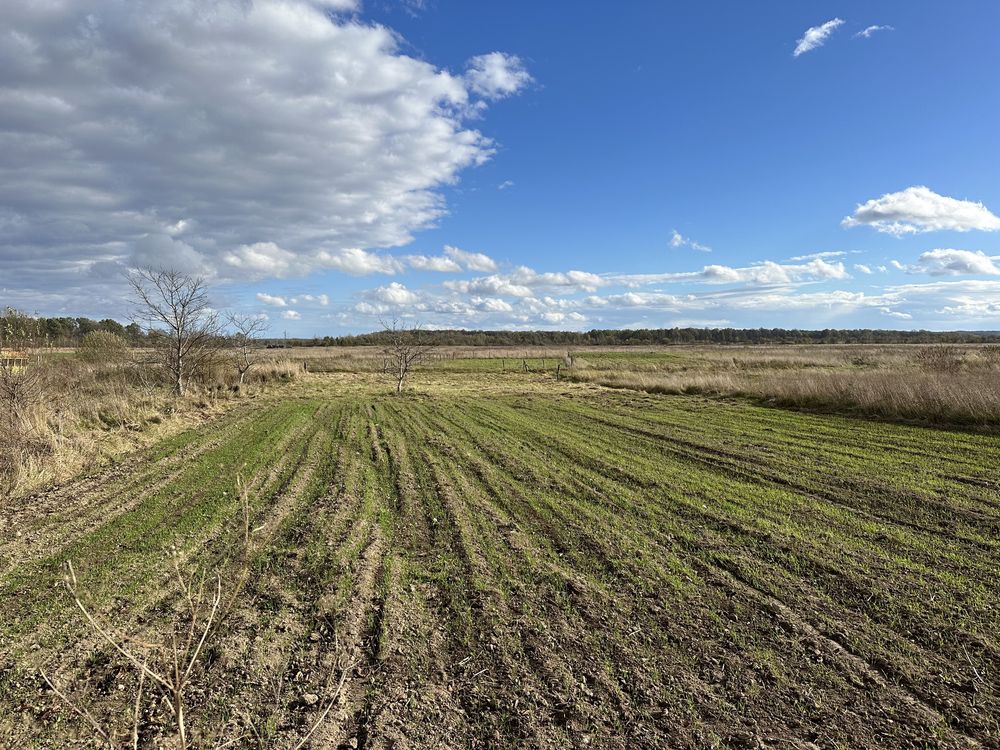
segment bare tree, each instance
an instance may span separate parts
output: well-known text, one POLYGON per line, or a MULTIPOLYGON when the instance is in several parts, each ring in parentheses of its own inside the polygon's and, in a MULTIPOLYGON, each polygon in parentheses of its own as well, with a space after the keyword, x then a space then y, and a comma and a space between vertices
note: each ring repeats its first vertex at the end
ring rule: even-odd
POLYGON ((267 324, 264 319, 256 316, 235 314, 230 314, 227 321, 233 332, 229 339, 231 351, 233 356, 239 377, 239 384, 243 385, 247 373, 257 364, 261 348, 260 338, 267 329, 267 324))
POLYGON ((128 275, 137 309, 137 318, 146 323, 149 329, 159 329, 163 331, 162 344, 165 355, 164 365, 170 375, 176 393, 183 396, 189 380, 218 350, 222 329, 218 313, 210 308, 206 279, 172 270, 140 268, 128 275))
POLYGON ((395 379, 397 394, 402 392, 405 381, 413 367, 425 359, 428 355, 432 347, 421 343, 419 326, 407 327, 400 324, 394 318, 391 322, 381 321, 383 329, 383 338, 386 342, 383 349, 384 361, 384 370, 395 379))

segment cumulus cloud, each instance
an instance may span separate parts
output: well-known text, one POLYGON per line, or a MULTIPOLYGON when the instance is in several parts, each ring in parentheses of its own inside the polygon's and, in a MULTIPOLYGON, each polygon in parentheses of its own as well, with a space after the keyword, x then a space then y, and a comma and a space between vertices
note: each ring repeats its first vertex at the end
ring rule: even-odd
POLYGON ((510 273, 498 274, 466 280, 450 280, 443 283, 446 288, 463 294, 498 295, 521 297, 530 297, 538 290, 558 289, 576 291, 593 291, 612 282, 597 274, 576 270, 565 272, 538 272, 526 266, 519 266, 510 273))
POLYGON ((485 101, 513 95, 531 79, 520 59, 498 52, 472 59, 468 71, 458 75, 402 53, 400 39, 389 29, 335 13, 357 9, 354 1, 263 0, 201 4, 181 0, 71 3, 7 0, 0 43, 0 262, 38 295, 69 273, 81 284, 106 284, 112 270, 135 264, 168 265, 233 280, 287 277, 330 268, 354 274, 399 273, 401 261, 369 249, 401 246, 447 211, 440 189, 455 182, 463 170, 488 160, 496 146, 468 123, 482 115, 485 101), (95 272, 80 278, 81 267, 95 272))
POLYGON ((920 255, 916 263, 905 269, 912 273, 924 273, 937 276, 946 275, 1000 275, 1000 269, 994 261, 1000 258, 988 256, 981 251, 975 251, 951 249, 935 249, 924 252, 920 255))
POLYGON ((290 300, 292 304, 308 303, 309 304, 317 304, 321 306, 329 306, 329 299, 328 295, 324 294, 315 295, 311 294, 301 294, 290 300))
POLYGON ((857 271, 863 274, 868 275, 874 274, 871 267, 865 264, 854 264, 853 268, 857 271))
POLYGON ((463 269, 456 261, 450 258, 441 256, 411 255, 404 258, 409 267, 417 270, 439 272, 458 272, 463 269))
POLYGON ((887 25, 871 25, 855 34, 855 38, 869 38, 874 34, 881 31, 895 31, 894 27, 887 25))
POLYGON ((957 199, 937 194, 925 186, 914 186, 899 192, 889 193, 859 205, 852 216, 845 217, 842 222, 844 227, 870 226, 881 232, 899 236, 906 234, 945 230, 964 232, 972 230, 993 231, 1000 230, 1000 218, 989 211, 983 203, 957 199))
POLYGON ((676 230, 672 230, 670 242, 670 246, 674 248, 690 247, 692 249, 702 252, 711 252, 712 248, 685 237, 676 230))
POLYGON ((286 299, 280 296, 276 296, 265 293, 256 293, 256 299, 264 304, 276 307, 287 307, 287 303, 286 299))
POLYGON ((532 82, 532 78, 519 57, 501 52, 493 52, 474 57, 469 60, 465 77, 471 91, 487 99, 493 100, 505 98, 516 93, 532 82))
POLYGON ((281 313, 281 318, 285 320, 301 320, 301 315, 298 311, 292 310, 286 310, 281 313))
POLYGON ((837 17, 818 26, 808 28, 803 35, 799 40, 798 40, 792 56, 797 57, 816 48, 823 46, 831 34, 839 27, 844 24, 844 20, 837 17))
POLYGON ((493 259, 483 253, 466 251, 447 244, 444 248, 444 252, 447 257, 455 262, 460 264, 466 270, 482 272, 489 272, 497 269, 497 264, 493 259))
POLYGON ((369 296, 376 301, 392 305, 405 305, 414 303, 420 299, 418 294, 410 290, 403 284, 397 282, 393 282, 387 285, 379 287, 369 292, 369 296))

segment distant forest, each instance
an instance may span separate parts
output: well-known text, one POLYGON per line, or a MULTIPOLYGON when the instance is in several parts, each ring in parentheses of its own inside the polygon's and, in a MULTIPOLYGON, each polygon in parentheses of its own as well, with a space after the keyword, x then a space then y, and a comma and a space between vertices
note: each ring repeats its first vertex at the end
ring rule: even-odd
POLYGON ((142 328, 136 323, 124 325, 112 319, 95 320, 85 317, 35 317, 7 308, 0 315, 0 344, 5 340, 17 342, 22 345, 64 347, 78 345, 87 333, 98 331, 112 333, 120 336, 133 345, 138 345, 146 342, 148 338, 142 328))
MULTIPOLYGON (((840 329, 806 330, 797 329, 669 328, 670 329, 594 330, 583 332, 550 331, 424 330, 408 331, 402 334, 426 345, 467 346, 566 346, 570 347, 699 344, 824 344, 955 343, 1000 343, 1000 331, 955 332, 905 331, 870 329, 840 329)), ((6 338, 37 346, 76 346, 88 332, 103 331, 120 335, 132 345, 151 344, 150 337, 136 322, 124 325, 112 319, 95 320, 84 317, 33 317, 8 309, 0 315, 0 343, 6 338)), ((313 346, 348 346, 385 345, 391 336, 386 331, 358 335, 304 339, 265 338, 270 346, 308 347, 313 346)))

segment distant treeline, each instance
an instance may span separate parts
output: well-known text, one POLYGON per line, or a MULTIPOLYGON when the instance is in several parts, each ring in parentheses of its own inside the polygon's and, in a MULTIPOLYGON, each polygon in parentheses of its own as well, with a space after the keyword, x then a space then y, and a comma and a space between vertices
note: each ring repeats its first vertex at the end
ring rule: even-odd
POLYGON ((22 345, 63 347, 64 346, 77 346, 86 334, 97 331, 113 333, 122 337, 132 344, 141 344, 146 342, 147 338, 142 328, 136 323, 124 325, 112 319, 95 320, 84 317, 54 317, 50 318, 29 316, 9 308, 0 313, 0 342, 18 343, 22 345))
MULTIPOLYGON (((871 329, 844 329, 804 330, 796 329, 670 328, 672 329, 593 330, 587 332, 533 331, 416 330, 404 334, 424 344, 454 346, 610 346, 704 344, 854 344, 927 343, 1000 343, 1000 332, 961 332, 902 331, 871 329)), ((288 340, 288 346, 350 346, 385 345, 394 334, 380 331, 361 335, 288 340)))

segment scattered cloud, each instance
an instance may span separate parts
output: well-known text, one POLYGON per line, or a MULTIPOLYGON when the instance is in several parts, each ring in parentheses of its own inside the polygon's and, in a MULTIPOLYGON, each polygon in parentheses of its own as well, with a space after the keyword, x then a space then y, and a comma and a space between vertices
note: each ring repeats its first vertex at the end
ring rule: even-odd
POLYGON ((276 307, 287 307, 287 302, 285 298, 264 293, 256 293, 256 299, 264 304, 276 307))
POLYGON ((863 274, 868 275, 874 274, 871 267, 865 264, 854 264, 853 268, 857 271, 863 274))
POLYGON ((329 306, 329 297, 325 294, 314 295, 310 294, 301 294, 296 297, 291 299, 291 304, 298 304, 302 303, 313 304, 317 304, 321 306, 329 306))
POLYGON ((511 180, 506 180, 497 185, 497 189, 501 191, 508 189, 514 186, 515 182, 511 180))
POLYGON ((906 234, 945 230, 964 232, 972 230, 993 231, 1000 230, 1000 218, 989 211, 982 203, 942 196, 923 186, 914 186, 899 192, 889 193, 859 205, 852 216, 845 217, 842 222, 843 227, 870 226, 881 232, 899 236, 906 234))
POLYGON ((994 261, 1000 260, 1000 256, 992 257, 985 254, 981 251, 975 251, 951 249, 933 249, 921 254, 916 263, 907 267, 899 266, 911 273, 923 273, 936 276, 953 275, 1000 275, 1000 269, 994 261))
POLYGON ((497 264, 493 259, 483 253, 466 251, 450 245, 445 245, 444 251, 446 257, 459 264, 465 269, 471 271, 486 272, 497 270, 497 264))
POLYGON ((875 33, 883 31, 895 31, 894 27, 887 25, 871 25, 853 35, 856 38, 869 38, 875 33))
POLYGON ((281 313, 281 318, 285 320, 301 320, 301 315, 298 311, 292 310, 286 310, 281 313))
POLYGON ((783 285, 812 281, 849 279, 850 275, 842 262, 829 263, 821 258, 815 258, 807 263, 801 264, 782 264, 771 261, 766 261, 746 267, 734 267, 717 264, 705 266, 701 271, 657 274, 615 274, 602 277, 608 282, 618 283, 628 286, 638 286, 656 283, 685 281, 713 284, 725 284, 742 283, 758 285, 783 285))
POLYGON ((607 279, 597 274, 576 270, 565 272, 550 272, 540 273, 525 266, 519 266, 508 274, 496 274, 471 280, 451 281, 445 282, 446 287, 456 292, 478 294, 498 294, 521 297, 529 297, 537 290, 547 290, 558 289, 580 291, 593 291, 610 283, 607 279))
POLYGON ((824 45, 827 40, 835 30, 845 23, 843 19, 835 18, 818 26, 810 27, 797 42, 796 46, 793 52, 793 56, 797 57, 824 45))
POLYGON ((887 307, 880 307, 879 312, 883 315, 893 318, 905 320, 911 320, 913 316, 909 313, 892 309, 887 307))
POLYGON ((674 248, 690 247, 692 249, 702 252, 711 252, 712 248, 685 237, 676 230, 672 230, 670 242, 670 246, 674 248))
POLYGON ((393 305, 400 305, 411 304, 419 300, 419 295, 409 289, 403 284, 397 282, 393 282, 387 285, 379 287, 368 294, 373 299, 380 302, 393 305))
POLYGON ((789 258, 790 261, 806 261, 816 259, 842 257, 848 254, 846 251, 825 251, 821 252, 818 252, 796 256, 789 258))
POLYGON ((440 256, 411 255, 404 258, 408 266, 416 270, 439 272, 459 272, 463 269, 456 261, 448 257, 440 256))
POLYGON ((470 90, 486 99, 493 100, 505 98, 518 92, 533 81, 519 56, 498 52, 492 52, 487 54, 475 56, 468 61, 465 79, 470 90))

